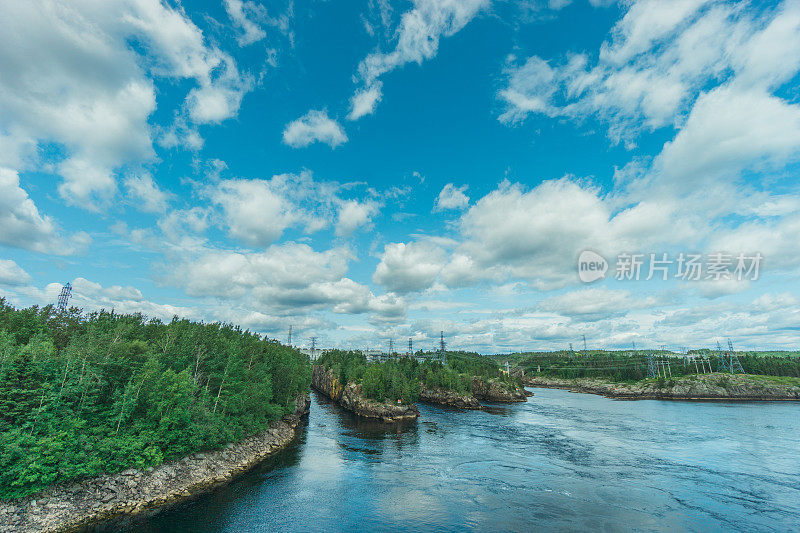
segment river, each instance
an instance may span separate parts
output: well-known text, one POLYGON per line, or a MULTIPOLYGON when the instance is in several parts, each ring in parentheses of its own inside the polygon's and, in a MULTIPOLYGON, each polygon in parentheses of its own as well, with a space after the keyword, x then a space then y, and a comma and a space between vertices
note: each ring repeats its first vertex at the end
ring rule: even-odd
POLYGON ((524 404, 493 406, 482 412, 456 411, 421 405, 419 421, 403 426, 388 426, 360 420, 313 393, 309 421, 294 444, 259 468, 222 489, 165 512, 133 528, 136 532, 353 531, 398 530, 454 531, 466 529, 529 531, 533 529, 581 530, 800 531, 800 404, 795 402, 749 403, 642 401, 617 401, 597 396, 546 389, 532 389, 536 394, 524 404))

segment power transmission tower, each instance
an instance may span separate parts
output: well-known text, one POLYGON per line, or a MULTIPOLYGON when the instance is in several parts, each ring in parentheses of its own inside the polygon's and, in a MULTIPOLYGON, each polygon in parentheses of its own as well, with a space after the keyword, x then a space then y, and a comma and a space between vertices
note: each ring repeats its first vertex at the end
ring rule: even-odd
POLYGON ((447 364, 446 349, 446 345, 443 336, 443 331, 441 331, 440 336, 440 352, 443 363, 443 364, 447 364))
POLYGON ((413 342, 411 337, 409 337, 408 342, 408 351, 409 355, 413 355, 413 342))
POLYGON ((57 306, 58 310, 62 312, 67 312, 67 307, 68 301, 71 295, 72 288, 70 283, 68 281, 63 287, 61 291, 58 299, 57 306))
POLYGON ((391 357, 393 353, 393 339, 390 338, 389 341, 389 356, 391 357))
POLYGON ((587 353, 587 346, 585 334, 581 336, 583 337, 583 343, 584 347, 583 356, 586 357, 587 353))
POLYGON ((729 368, 731 373, 744 373, 743 368, 739 360, 738 356, 736 356, 730 339, 728 339, 729 355, 729 368))
POLYGON ((287 345, 290 347, 292 347, 292 325, 289 326, 287 345))
POLYGON ((725 372, 730 370, 725 359, 725 355, 720 344, 718 340, 717 340, 716 344, 718 356, 717 369, 718 372, 725 372))
POLYGON ((647 352, 648 366, 648 377, 653 378, 660 377, 660 374, 652 352, 652 351, 647 352))
POLYGON ((316 342, 318 338, 319 337, 310 337, 311 343, 311 359, 315 361, 316 342))

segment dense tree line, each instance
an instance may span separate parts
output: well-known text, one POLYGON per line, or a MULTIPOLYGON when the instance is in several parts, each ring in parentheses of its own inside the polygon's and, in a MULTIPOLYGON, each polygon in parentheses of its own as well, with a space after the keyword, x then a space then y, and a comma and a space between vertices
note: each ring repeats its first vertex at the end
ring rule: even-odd
POLYGON ((56 313, 52 307, 17 309, 0 300, 0 498, 9 499, 32 493, 50 484, 136 467, 153 466, 195 451, 217 447, 257 432, 293 409, 295 396, 309 388, 310 366, 307 357, 287 347, 231 325, 199 323, 177 318, 167 323, 139 315, 122 315, 104 311, 85 314, 74 308, 65 313, 56 313))
POLYGON ((434 353, 424 360, 407 357, 393 357, 381 362, 369 362, 361 352, 355 351, 328 350, 320 358, 317 363, 333 370, 342 384, 353 382, 362 383, 362 393, 365 397, 382 401, 396 401, 415 402, 419 395, 420 383, 430 388, 438 388, 455 391, 462 394, 470 392, 473 377, 499 380, 511 386, 515 386, 514 379, 502 375, 496 363, 488 357, 468 352, 447 352, 445 365, 434 353))
MULTIPOLYGON (((519 365, 528 373, 564 378, 580 378, 589 377, 604 378, 616 381, 637 381, 648 377, 649 362, 646 353, 629 351, 598 351, 578 352, 561 351, 530 354, 521 354, 519 365)), ((720 352, 708 350, 698 350, 690 353, 704 358, 705 362, 675 356, 669 352, 652 352, 660 374, 665 374, 665 367, 661 363, 668 364, 669 377, 679 377, 687 375, 721 370, 720 361, 720 352)), ((800 377, 800 357, 754 353, 736 353, 746 374, 800 377)))

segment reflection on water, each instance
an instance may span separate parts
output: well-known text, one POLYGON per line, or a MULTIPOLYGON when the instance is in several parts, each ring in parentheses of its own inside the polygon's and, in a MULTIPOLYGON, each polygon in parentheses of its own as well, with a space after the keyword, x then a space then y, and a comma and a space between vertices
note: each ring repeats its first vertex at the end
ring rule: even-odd
POLYGON ((297 531, 434 530, 451 531, 467 529, 528 531, 532 528, 598 530, 791 530, 800 528, 800 465, 797 460, 797 436, 800 429, 800 403, 731 404, 648 401, 618 402, 606 398, 540 388, 526 404, 491 405, 484 411, 453 411, 422 405, 418 422, 386 425, 358 418, 316 395, 308 423, 295 443, 253 472, 222 489, 139 524, 134 531, 297 531))

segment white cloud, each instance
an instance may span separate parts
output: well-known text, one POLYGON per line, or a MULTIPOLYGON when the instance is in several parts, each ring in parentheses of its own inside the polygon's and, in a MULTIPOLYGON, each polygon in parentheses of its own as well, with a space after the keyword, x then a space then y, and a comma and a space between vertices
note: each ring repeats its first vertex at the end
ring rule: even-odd
MULTIPOLYGON (((252 246, 266 246, 280 237, 287 228, 299 226, 307 233, 312 233, 326 227, 332 218, 333 205, 341 202, 336 195, 337 184, 315 182, 309 172, 277 175, 268 180, 258 179, 242 179, 222 180, 205 188, 202 193, 223 210, 219 221, 230 235, 252 246)), ((341 230, 348 229, 355 222, 355 218, 348 218, 342 222, 341 230)))
POLYGON ((457 188, 453 183, 448 183, 440 192, 435 203, 434 211, 441 211, 451 209, 462 209, 468 206, 469 202, 469 197, 464 193, 469 186, 465 185, 457 188))
POLYGON ((489 0, 415 0, 413 8, 403 14, 396 32, 397 43, 393 51, 386 53, 378 51, 371 53, 359 64, 358 71, 363 88, 358 90, 351 101, 350 119, 354 120, 373 112, 380 98, 380 86, 379 77, 388 72, 411 62, 420 63, 435 56, 438 50, 440 38, 454 35, 470 22, 483 8, 489 5, 489 0))
POLYGON ((531 288, 547 291, 578 283, 576 264, 580 252, 588 249, 597 250, 610 257, 627 250, 648 250, 654 247, 698 242, 703 228, 690 224, 686 214, 670 204, 640 203, 615 212, 613 199, 605 198, 595 189, 566 178, 544 182, 532 189, 506 182, 479 200, 462 215, 459 221, 459 238, 450 243, 431 240, 387 245, 373 277, 374 281, 396 292, 420 291, 431 287, 437 280, 449 287, 462 287, 481 282, 504 283, 510 280, 524 280, 531 288), (676 224, 682 217, 685 224, 676 224))
POLYGON ((191 119, 197 124, 218 123, 236 115, 239 110, 243 96, 253 88, 255 82, 251 76, 240 74, 233 59, 226 54, 219 52, 217 65, 214 70, 216 74, 200 80, 200 87, 192 89, 187 96, 186 101, 191 119))
POLYGON ((699 183, 707 182, 720 178, 737 178, 744 169, 774 169, 800 157, 800 106, 788 103, 759 89, 742 90, 735 86, 722 86, 701 95, 695 104, 684 126, 672 141, 666 143, 661 153, 655 160, 654 171, 661 174, 665 186, 697 187, 699 183))
POLYGON ((240 75, 233 60, 218 49, 205 44, 203 34, 185 15, 181 9, 174 9, 157 0, 125 0, 118 2, 53 3, 42 0, 27 2, 6 2, 0 26, 0 62, 4 65, 0 83, 0 164, 19 169, 41 169, 52 163, 65 181, 59 188, 60 194, 72 204, 93 209, 106 208, 116 191, 115 173, 122 165, 150 160, 153 156, 151 129, 148 120, 156 106, 155 78, 191 78, 198 84, 187 97, 187 112, 196 122, 215 122, 231 116, 237 111, 242 94, 252 87, 247 76, 240 75), (55 161, 41 160, 33 145, 52 142, 61 149, 55 161))
POLYGON ((325 111, 311 110, 305 115, 287 125, 283 133, 283 143, 296 148, 305 147, 315 142, 324 142, 333 148, 348 141, 347 137, 341 126, 334 120, 330 119, 325 111))
POLYGON ((272 245, 262 252, 245 252, 204 248, 195 253, 184 254, 174 258, 165 269, 163 279, 173 285, 182 288, 189 296, 218 298, 222 301, 235 303, 243 309, 258 309, 272 316, 301 316, 309 312, 326 310, 339 314, 358 314, 367 313, 382 321, 395 321, 404 318, 407 304, 400 298, 390 294, 377 296, 367 287, 345 276, 353 256, 348 248, 340 247, 318 252, 308 245, 289 242, 279 245, 272 245))
POLYGON ((7 245, 39 252, 64 255, 83 250, 88 244, 88 236, 82 233, 74 235, 70 240, 60 236, 56 224, 50 217, 41 215, 33 201, 28 194, 20 185, 18 173, 10 169, 0 168, 0 243, 7 245))
POLYGON ((628 290, 614 290, 603 287, 589 288, 564 293, 544 300, 539 306, 544 310, 554 312, 566 317, 575 317, 584 321, 594 321, 627 315, 633 309, 637 309, 653 307, 656 301, 653 297, 641 298, 635 298, 628 290))
POLYGON ((138 175, 131 174, 125 180, 125 186, 135 206, 141 211, 151 213, 162 213, 166 211, 170 197, 169 194, 161 190, 150 175, 145 173, 138 175))
POLYGON ((19 285, 27 283, 31 280, 31 276, 12 260, 0 259, 0 285, 19 285))
POLYGON ((358 90, 353 96, 350 101, 351 110, 347 116, 348 120, 356 120, 368 114, 372 114, 382 97, 382 93, 381 89, 382 85, 378 80, 370 86, 366 88, 358 90))
POLYGON ((247 46, 265 38, 267 33, 253 19, 258 19, 266 16, 266 9, 261 5, 251 1, 233 0, 224 0, 225 9, 231 19, 238 27, 242 32, 238 38, 239 46, 247 46))
POLYGON ((298 216, 293 210, 291 204, 279 194, 272 190, 269 182, 262 180, 228 180, 222 182, 213 190, 211 199, 222 207, 230 235, 254 246, 265 245, 277 239, 286 228, 298 220, 298 216))
POLYGON ((506 122, 518 122, 531 113, 570 117, 578 120, 592 114, 609 124, 609 138, 632 145, 639 132, 664 127, 681 127, 685 114, 701 91, 725 84, 736 85, 744 91, 759 87, 762 91, 775 89, 797 73, 800 65, 800 4, 793 1, 784 2, 776 9, 758 10, 755 6, 720 3, 707 0, 681 0, 667 3, 654 0, 642 0, 630 4, 625 16, 618 22, 600 49, 597 64, 590 67, 591 53, 574 54, 557 64, 532 56, 520 65, 513 56, 506 71, 508 84, 498 92, 498 98, 507 105, 499 120, 506 122))
POLYGON ((423 242, 411 242, 409 243, 392 243, 386 245, 379 264, 373 276, 373 281, 384 286, 392 292, 405 293, 422 290, 431 286, 439 274, 445 261, 444 251, 432 244, 423 242))
POLYGON ((349 200, 344 202, 339 208, 335 229, 336 236, 346 237, 353 234, 358 228, 371 225, 372 217, 378 212, 379 206, 376 202, 370 201, 360 202, 356 200, 349 200))

